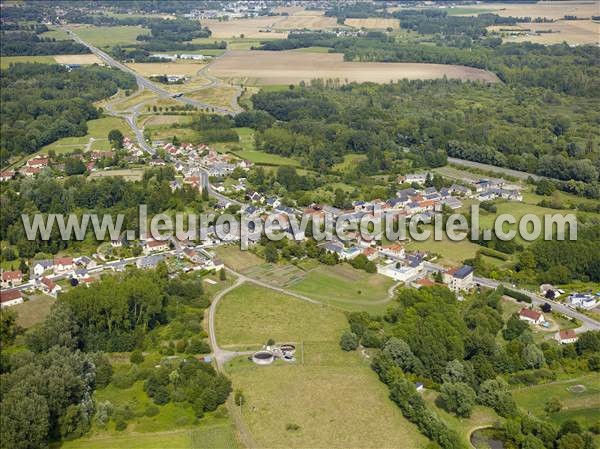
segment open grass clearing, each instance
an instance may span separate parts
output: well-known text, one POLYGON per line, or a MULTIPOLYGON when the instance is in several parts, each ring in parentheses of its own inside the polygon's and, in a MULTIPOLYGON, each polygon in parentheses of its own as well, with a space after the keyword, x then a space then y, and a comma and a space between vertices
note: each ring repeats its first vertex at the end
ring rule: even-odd
POLYGON ((273 30, 277 22, 281 20, 282 16, 276 16, 266 17, 259 17, 243 19, 234 19, 226 21, 220 21, 215 19, 203 21, 203 26, 207 26, 211 31, 211 42, 216 39, 241 38, 239 37, 256 39, 267 38, 276 38, 283 39, 287 38, 287 32, 277 32, 273 30))
POLYGON ((359 162, 366 160, 367 156, 363 154, 348 154, 344 156, 344 157, 342 162, 336 164, 331 168, 335 171, 347 171, 351 170, 356 167, 359 162))
POLYGON ((383 83, 401 79, 434 79, 444 77, 456 79, 497 82, 496 76, 484 70, 464 66, 435 64, 403 63, 349 62, 343 60, 343 55, 338 53, 304 53, 285 51, 230 51, 211 65, 208 70, 215 76, 228 79, 248 78, 248 85, 295 84, 317 78, 328 79, 338 79, 343 82, 364 82, 368 81, 383 83))
POLYGON ((461 438, 466 447, 470 447, 469 442, 470 436, 473 430, 486 426, 496 426, 503 420, 490 408, 477 405, 474 408, 469 418, 459 418, 439 407, 436 401, 439 396, 438 392, 431 390, 425 390, 423 396, 430 409, 434 411, 449 427, 457 432, 461 438))
POLYGON ((220 86, 212 88, 198 90, 189 93, 185 96, 217 107, 227 108, 231 108, 235 101, 237 93, 237 89, 229 86, 220 86))
POLYGON ((306 272, 290 264, 279 264, 263 263, 263 264, 244 270, 243 274, 247 275, 247 276, 277 287, 283 288, 287 288, 304 279, 306 272))
POLYGON ((110 150, 111 146, 107 138, 109 132, 113 129, 117 129, 121 131, 124 136, 131 136, 131 129, 123 119, 116 117, 106 117, 98 119, 87 121, 88 132, 85 136, 77 137, 65 137, 43 147, 38 154, 47 154, 49 150, 53 150, 57 153, 66 153, 71 152, 77 149, 85 150, 91 139, 98 140, 98 142, 93 142, 93 150, 110 150))
POLYGON ((224 297, 217 312, 217 335, 220 339, 220 327, 226 327, 227 333, 223 337, 234 346, 240 347, 246 342, 263 341, 273 337, 277 342, 297 341, 297 361, 293 363, 277 362, 270 366, 257 366, 243 357, 232 360, 225 368, 233 383, 233 387, 242 389, 247 400, 241 412, 258 447, 281 448, 421 448, 427 443, 414 426, 404 419, 400 411, 388 398, 388 391, 369 367, 369 362, 356 352, 346 353, 339 348, 338 340, 341 330, 347 326, 344 314, 326 307, 307 303, 257 287, 244 285, 224 297), (373 410, 378 416, 373 420, 373 410))
POLYGON ((309 271, 303 279, 292 285, 290 289, 309 297, 334 306, 354 310, 382 311, 388 306, 384 303, 388 297, 388 290, 395 283, 390 278, 377 274, 371 274, 352 268, 348 263, 332 266, 325 266, 321 265, 309 271), (380 302, 384 304, 371 304, 380 302))
POLYGON ((513 396, 520 407, 533 413, 539 417, 550 420, 558 425, 568 419, 577 419, 586 427, 596 422, 600 413, 600 373, 594 373, 579 378, 528 387, 519 388, 512 391, 513 396), (563 404, 562 410, 555 414, 548 416, 543 409, 549 398, 558 398, 563 404))
POLYGON ((55 298, 42 294, 29 296, 29 301, 11 307, 11 310, 17 313, 17 318, 16 323, 20 326, 26 329, 31 327, 43 321, 49 313, 51 308, 55 301, 55 298))
POLYGON ((216 247, 215 251, 219 258, 221 258, 226 265, 235 271, 241 271, 264 263, 264 260, 249 251, 243 251, 235 244, 232 245, 216 247))
POLYGON ((107 177, 121 177, 128 181, 140 181, 143 176, 144 169, 141 168, 137 169, 125 169, 107 170, 103 170, 95 171, 91 173, 88 179, 102 178, 107 177))
POLYGON ((189 115, 158 115, 151 114, 147 115, 143 115, 138 122, 140 124, 143 126, 165 125, 182 124, 188 124, 192 121, 193 117, 189 115))

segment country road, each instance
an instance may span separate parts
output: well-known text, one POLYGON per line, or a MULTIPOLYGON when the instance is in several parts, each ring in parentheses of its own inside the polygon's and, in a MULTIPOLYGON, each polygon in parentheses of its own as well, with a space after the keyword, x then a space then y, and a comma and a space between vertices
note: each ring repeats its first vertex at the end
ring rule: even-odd
POLYGON ((504 174, 522 180, 526 180, 531 178, 537 181, 541 179, 551 179, 546 177, 515 170, 503 167, 496 166, 457 158, 449 157, 448 156, 447 160, 449 164, 454 164, 478 169, 488 171, 496 172, 500 175, 504 174))

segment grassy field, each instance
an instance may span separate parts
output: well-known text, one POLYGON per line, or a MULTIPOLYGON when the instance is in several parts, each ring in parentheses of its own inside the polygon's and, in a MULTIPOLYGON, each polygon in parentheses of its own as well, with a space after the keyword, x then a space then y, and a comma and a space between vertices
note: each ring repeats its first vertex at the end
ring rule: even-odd
POLYGON ((274 154, 271 154, 261 151, 255 149, 254 138, 254 131, 250 128, 234 128, 238 134, 240 139, 238 143, 222 143, 213 145, 217 151, 224 152, 230 152, 234 155, 242 159, 246 159, 258 165, 271 165, 275 166, 284 165, 289 165, 298 167, 302 164, 298 160, 274 154))
POLYGON ((191 92, 185 96, 214 106, 226 108, 231 108, 233 102, 234 102, 237 91, 234 87, 224 86, 214 87, 216 88, 203 89, 191 92))
POLYGON ((337 341, 340 332, 346 325, 344 313, 306 303, 253 286, 242 286, 223 299, 217 312, 217 334, 236 347, 246 342, 262 342, 271 337, 281 341, 297 340, 305 343, 298 346, 297 362, 288 364, 281 362, 265 367, 256 366, 244 357, 236 358, 225 367, 235 387, 242 389, 246 399, 242 414, 258 447, 279 448, 416 448, 425 446, 425 440, 414 427, 403 418, 399 410, 388 398, 388 391, 368 366, 369 362, 358 353, 346 353, 340 350, 337 341), (226 326, 227 330, 219 331, 226 326))
POLYGON ((136 36, 151 34, 149 29, 136 26, 93 26, 84 25, 80 26, 71 26, 71 28, 81 39, 90 43, 98 47, 105 48, 120 45, 137 44, 136 36))
POLYGON ((248 251, 242 251, 234 244, 227 246, 220 246, 215 249, 216 254, 221 258, 226 265, 236 271, 241 271, 255 266, 264 263, 264 260, 248 251))
POLYGON ((216 327, 217 340, 221 346, 226 347, 234 346, 243 347, 264 344, 270 337, 279 342, 324 341, 329 339, 332 334, 339 335, 347 325, 345 318, 343 314, 330 308, 309 303, 255 285, 247 284, 241 286, 230 293, 219 303, 216 327))
POLYGON ((370 274, 361 270, 357 270, 346 264, 332 266, 320 266, 308 272, 302 280, 292 286, 292 290, 328 304, 353 310, 366 309, 372 312, 382 311, 388 306, 385 304, 369 304, 375 302, 384 302, 388 297, 388 289, 395 283, 391 279, 378 274, 370 274))
POLYGON ((91 138, 99 140, 93 144, 93 150, 111 150, 107 137, 111 129, 118 129, 126 136, 131 136, 131 129, 124 120, 117 117, 105 117, 98 119, 87 121, 88 132, 85 136, 79 137, 68 137, 60 139, 42 148, 39 153, 46 153, 50 150, 60 153, 71 152, 76 149, 85 149, 91 138))
POLYGON ((205 64, 194 60, 179 60, 175 62, 141 63, 130 63, 126 65, 143 76, 162 75, 170 74, 175 75, 179 75, 194 76, 203 68, 205 64))
POLYGON ((141 169, 126 169, 106 170, 96 171, 90 174, 89 179, 108 177, 123 177, 127 181, 138 181, 142 179, 143 175, 144 169, 140 168, 141 169))
POLYGON ((26 329, 31 327, 43 321, 46 317, 55 301, 55 299, 47 295, 39 294, 40 295, 31 296, 29 301, 28 301, 10 308, 17 313, 17 324, 26 329))
POLYGON ((480 246, 465 239, 465 240, 455 242, 449 239, 444 235, 443 240, 439 241, 433 240, 433 227, 428 225, 422 228, 432 231, 432 237, 424 241, 411 241, 405 245, 407 250, 416 251, 423 251, 438 254, 439 258, 436 262, 444 265, 455 266, 462 262, 463 260, 474 257, 477 251, 481 248, 480 246))
POLYGON ((59 55, 53 56, 57 63, 62 64, 79 64, 84 65, 99 64, 103 62, 94 54, 80 54, 78 55, 59 55))
POLYGON ((496 82, 498 77, 487 71, 463 66, 434 64, 404 63, 345 62, 341 53, 304 53, 284 51, 242 51, 232 50, 212 64, 208 70, 215 76, 230 80, 246 79, 246 85, 295 84, 317 78, 328 79, 338 79, 342 82, 375 82, 384 83, 405 78, 412 79, 434 79, 444 77, 458 79, 496 82))
POLYGON ((22 63, 38 63, 53 64, 57 62, 52 55, 44 55, 42 56, 4 56, 0 58, 0 68, 4 69, 8 68, 11 64, 22 63))
POLYGON ((572 379, 513 390, 513 396, 520 407, 533 413, 538 416, 559 424, 569 419, 576 419, 586 427, 596 422, 600 413, 600 374, 595 373, 576 379, 572 379), (544 410, 545 402, 551 398, 558 398, 563 404, 562 410, 555 414, 547 416, 544 410), (580 385, 584 387, 582 392, 572 391, 572 387, 580 385))
POLYGON ((367 156, 363 154, 349 154, 345 155, 343 161, 334 165, 332 169, 336 171, 347 171, 355 168, 356 164, 363 160, 365 160, 367 156))

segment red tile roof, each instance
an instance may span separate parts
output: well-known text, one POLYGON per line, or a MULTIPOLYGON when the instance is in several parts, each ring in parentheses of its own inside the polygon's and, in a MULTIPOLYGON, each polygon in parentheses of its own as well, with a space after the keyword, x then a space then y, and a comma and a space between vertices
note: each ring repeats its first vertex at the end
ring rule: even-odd
POLYGON ((10 281, 18 279, 22 279, 22 275, 21 271, 17 270, 18 271, 6 271, 2 273, 2 280, 7 282, 10 281))
POLYGON ((519 311, 519 315, 533 320, 535 321, 539 320, 542 315, 540 312, 534 310, 523 308, 519 311))
POLYGON ((559 334, 559 338, 562 340, 566 340, 578 338, 574 330, 572 329, 568 329, 566 330, 560 330, 559 334))
POLYGON ((56 257, 54 263, 56 265, 72 265, 73 263, 73 258, 71 257, 56 257))
POLYGON ((46 277, 44 277, 41 281, 42 284, 50 291, 54 290, 57 286, 58 285, 51 280, 46 277))
POLYGON ((11 290, 7 290, 0 292, 0 303, 2 303, 14 300, 20 298, 22 298, 21 292, 19 290, 13 289, 11 290))

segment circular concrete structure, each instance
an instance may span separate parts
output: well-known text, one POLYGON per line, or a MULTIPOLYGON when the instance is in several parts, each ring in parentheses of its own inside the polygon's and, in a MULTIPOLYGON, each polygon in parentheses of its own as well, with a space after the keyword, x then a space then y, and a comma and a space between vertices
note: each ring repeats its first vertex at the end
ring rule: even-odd
POLYGON ((258 351, 252 355, 252 361, 257 364, 260 365, 268 365, 274 362, 274 356, 271 352, 267 351, 258 351))
POLYGON ((296 347, 294 345, 290 344, 284 344, 280 346, 280 349, 284 355, 294 356, 292 355, 294 355, 296 351, 296 347))

